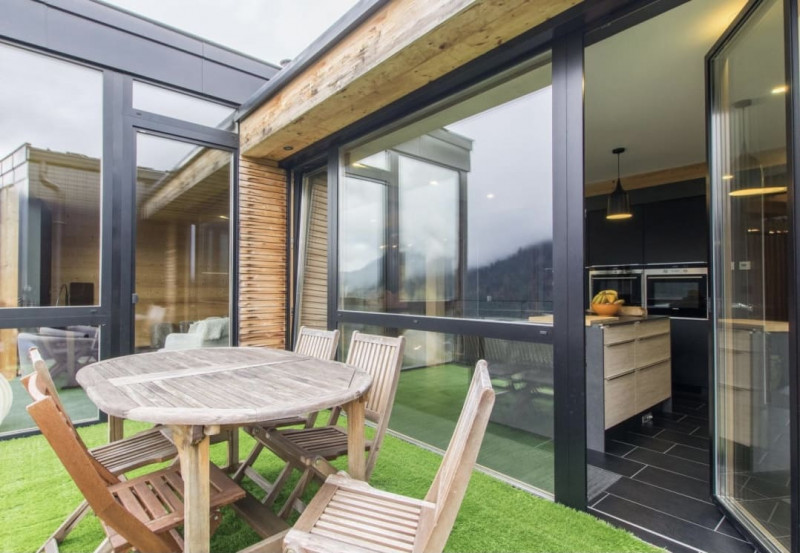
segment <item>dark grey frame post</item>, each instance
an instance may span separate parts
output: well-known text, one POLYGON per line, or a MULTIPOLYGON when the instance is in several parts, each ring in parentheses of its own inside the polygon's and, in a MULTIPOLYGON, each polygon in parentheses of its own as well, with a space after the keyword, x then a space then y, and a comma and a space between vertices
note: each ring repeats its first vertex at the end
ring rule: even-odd
POLYGON ((554 484, 556 501, 580 510, 586 510, 587 494, 586 457, 586 405, 584 267, 584 152, 583 82, 584 56, 583 33, 576 32, 555 41, 553 46, 553 202, 554 325, 553 330, 554 354, 554 434, 556 467, 554 484))

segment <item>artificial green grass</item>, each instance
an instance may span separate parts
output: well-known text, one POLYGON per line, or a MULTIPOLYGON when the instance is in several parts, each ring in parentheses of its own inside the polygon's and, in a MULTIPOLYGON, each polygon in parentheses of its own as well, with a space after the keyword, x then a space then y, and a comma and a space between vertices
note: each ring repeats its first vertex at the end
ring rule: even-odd
MULTIPOLYGON (((474 473, 445 552, 650 552, 661 551, 628 534, 590 516, 530 495, 482 473, 474 473)), ((42 436, 0 442, 0 510, 3 514, 3 523, 0 527, 0 553, 34 552, 80 501, 80 494, 42 436)), ((438 455, 387 435, 371 483, 378 488, 416 497, 424 497, 441 460, 438 455)), ((225 519, 212 539, 212 551, 234 552, 259 540, 257 535, 226 508, 225 519)), ((59 548, 64 553, 93 551, 104 535, 96 517, 90 515, 80 523, 59 548)), ((80 433, 90 447, 104 442, 107 430, 104 423, 80 429, 80 433)), ((271 478, 276 476, 281 466, 274 456, 263 452, 256 464, 256 469, 271 478)), ((224 459, 224 443, 212 447, 212 459, 220 464, 224 459)), ((243 457, 252 445, 252 439, 241 433, 241 452, 243 457)), ((126 422, 126 434, 141 429, 146 425, 126 422)), ((347 460, 338 460, 339 467, 344 467, 347 460)))

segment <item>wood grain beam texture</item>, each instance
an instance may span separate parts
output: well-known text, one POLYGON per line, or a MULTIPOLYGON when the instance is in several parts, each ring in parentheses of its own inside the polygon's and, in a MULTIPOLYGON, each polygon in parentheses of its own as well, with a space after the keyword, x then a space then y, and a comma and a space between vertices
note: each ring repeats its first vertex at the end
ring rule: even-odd
POLYGON ((250 159, 241 157, 239 168, 239 280, 240 284, 239 301, 239 343, 244 346, 265 346, 283 349, 285 345, 285 327, 287 303, 286 294, 287 192, 286 173, 274 161, 250 159))
POLYGON ((412 92, 577 4, 580 0, 397 0, 387 4, 240 123, 241 152, 248 156, 281 160, 412 92))

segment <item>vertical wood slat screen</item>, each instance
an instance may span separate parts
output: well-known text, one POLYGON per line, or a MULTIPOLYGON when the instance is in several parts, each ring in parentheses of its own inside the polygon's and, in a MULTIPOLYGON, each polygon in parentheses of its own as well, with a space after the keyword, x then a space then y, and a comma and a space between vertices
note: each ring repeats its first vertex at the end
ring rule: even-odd
POLYGON ((303 270, 300 302, 299 325, 322 329, 327 328, 327 245, 328 241, 327 212, 327 185, 326 174, 316 176, 310 177, 310 201, 309 212, 307 216, 307 226, 305 250, 305 259, 300 260, 304 265, 303 270))
POLYGON ((239 344, 245 346, 261 346, 284 348, 286 331, 287 209, 287 193, 286 172, 273 161, 241 157, 239 170, 239 344))

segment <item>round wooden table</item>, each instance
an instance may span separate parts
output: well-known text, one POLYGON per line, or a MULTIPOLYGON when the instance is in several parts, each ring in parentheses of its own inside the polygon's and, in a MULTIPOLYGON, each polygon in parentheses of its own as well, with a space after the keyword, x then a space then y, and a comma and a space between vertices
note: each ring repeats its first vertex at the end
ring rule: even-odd
POLYGON ((117 417, 169 426, 179 454, 184 485, 185 522, 184 527, 185 551, 201 553, 209 550, 209 436, 218 433, 221 426, 238 426, 295 416, 340 405, 347 411, 349 474, 364 479, 364 395, 371 385, 372 377, 363 370, 341 363, 313 358, 288 351, 263 348, 231 347, 146 353, 114 358, 88 365, 79 371, 76 379, 100 410, 117 417))

